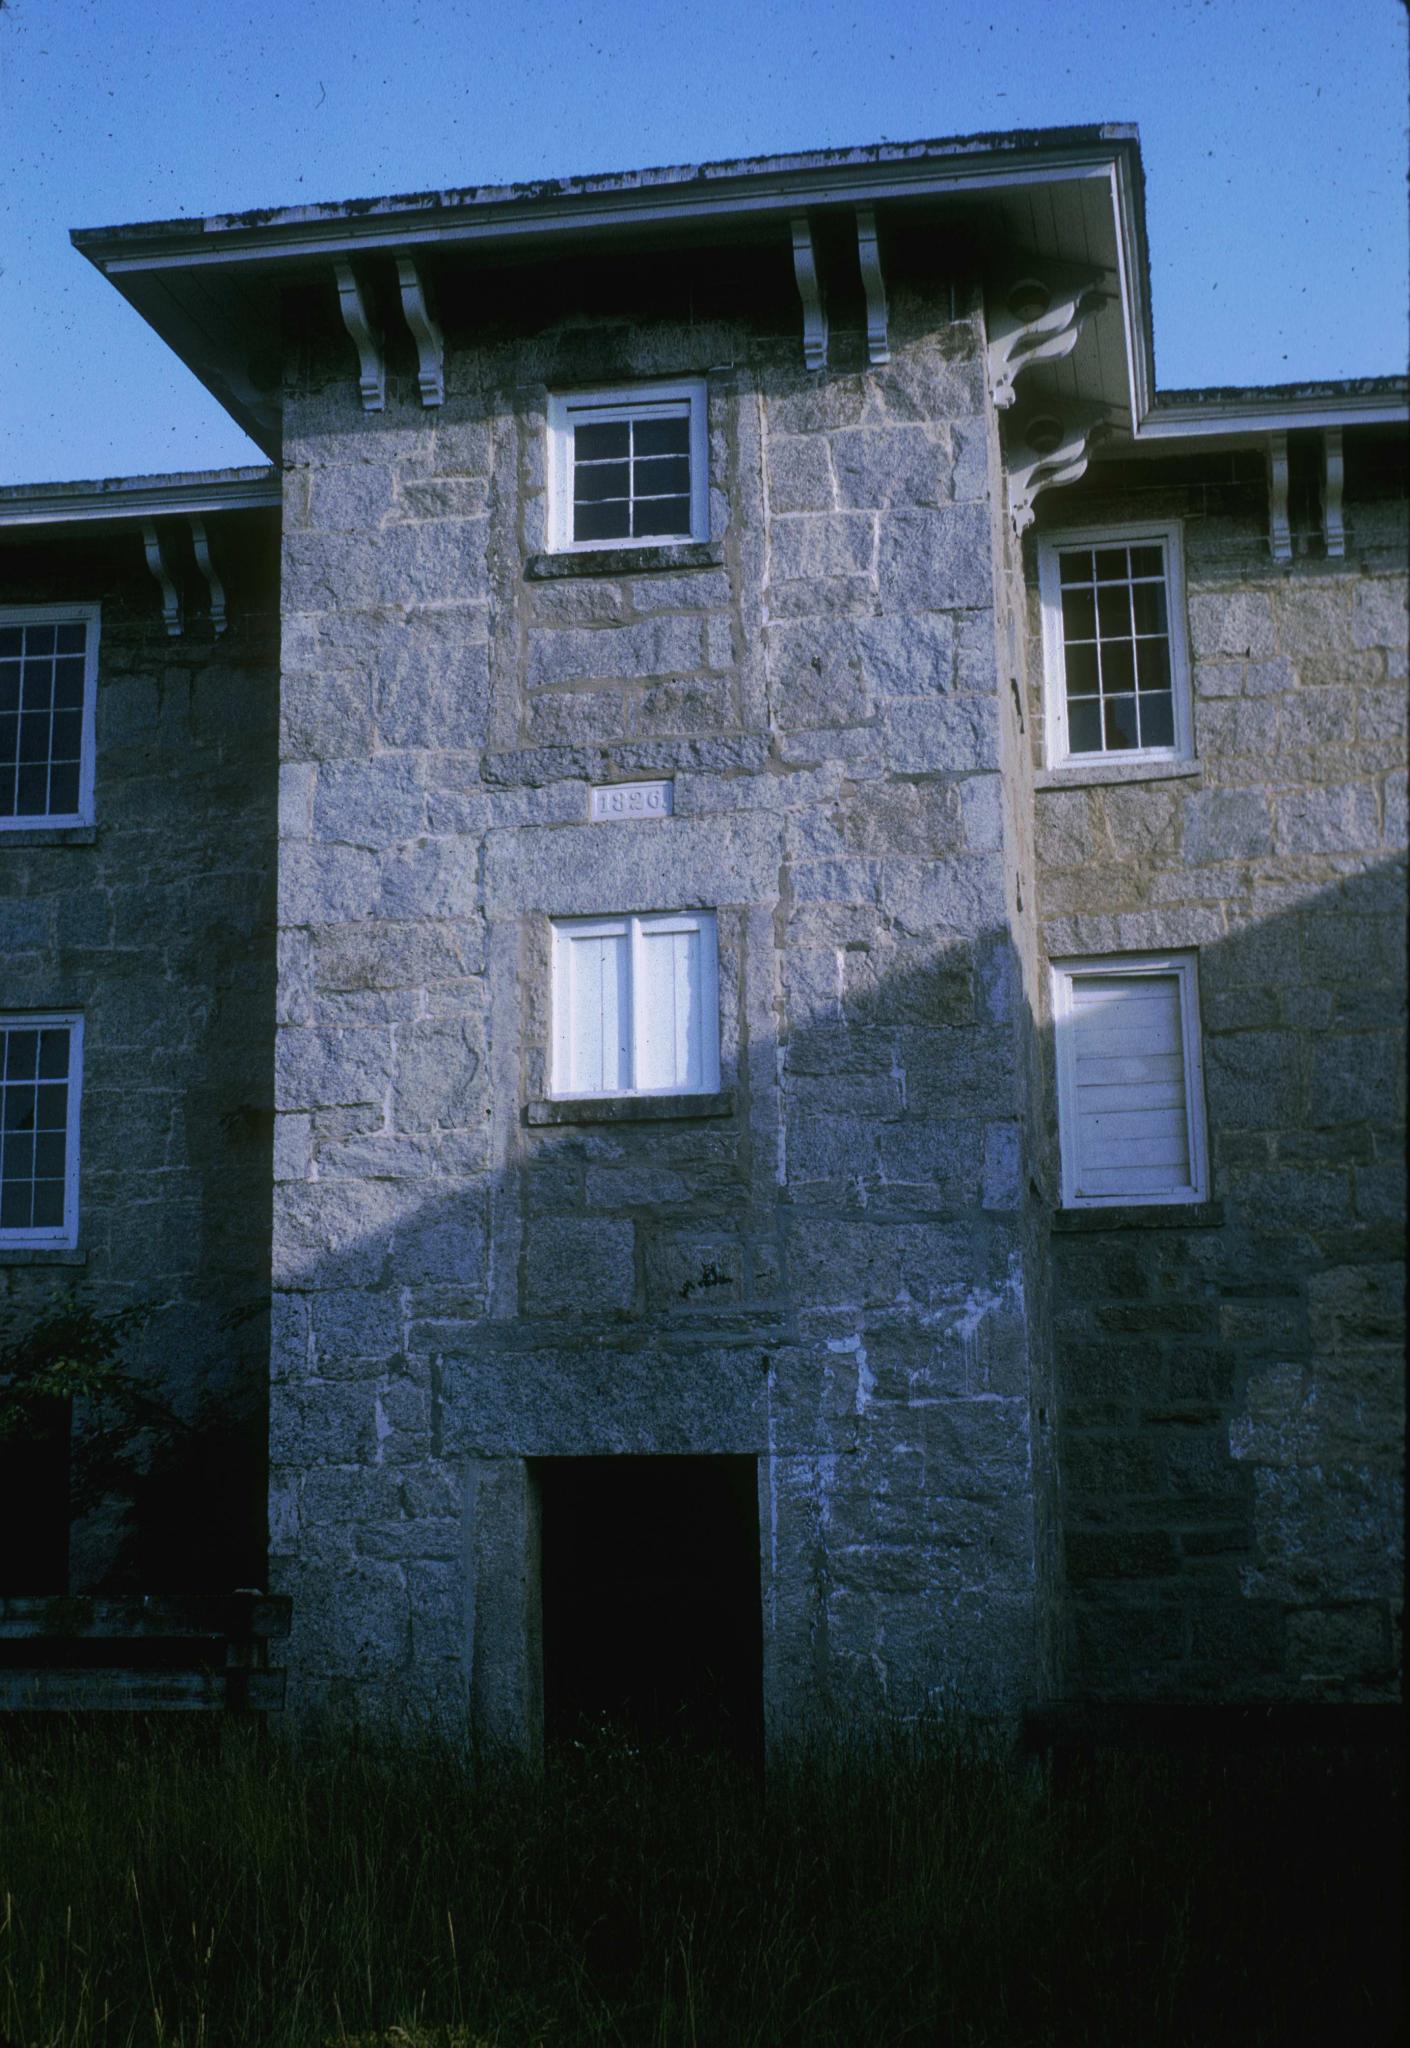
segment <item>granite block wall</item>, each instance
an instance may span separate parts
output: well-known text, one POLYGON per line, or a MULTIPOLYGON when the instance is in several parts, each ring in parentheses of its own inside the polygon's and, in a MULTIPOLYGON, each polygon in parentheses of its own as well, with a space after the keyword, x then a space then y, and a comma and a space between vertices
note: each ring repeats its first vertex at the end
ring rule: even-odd
MULTIPOLYGON (((195 1430, 160 1467, 103 1497, 77 1502, 66 1575, 71 1589, 219 1590, 260 1581, 264 1570, 263 1480, 267 1374, 272 1100, 278 560, 273 520, 253 513, 211 519, 211 544, 231 602, 229 630, 217 639, 199 605, 195 562, 175 554, 191 611, 181 638, 168 637, 136 528, 43 539, 7 535, 0 551, 0 605, 100 601, 94 828, 8 831, 0 837, 0 1008, 78 1008, 85 1017, 79 1244, 74 1252, 0 1250, 0 1299, 8 1327, 18 1332, 68 1296, 102 1311, 140 1304, 151 1316, 123 1361, 195 1430)), ((31 1583, 32 1558, 0 1558, 0 1576, 31 1583)))
POLYGON ((1326 560, 1311 494, 1302 500, 1292 564, 1270 561, 1258 463, 1229 457, 1113 468, 1043 506, 1047 530, 1158 516, 1183 519, 1198 768, 1178 778, 1041 787, 1035 800, 1043 937, 1048 956, 1197 947, 1214 1199, 1197 1210, 1089 1212, 1056 1217, 1052 1265, 1068 1586, 1066 1690, 1081 1698, 1378 1699, 1398 1688, 1403 1474, 1404 916, 1406 646, 1405 503, 1392 452, 1359 451, 1350 482, 1346 559, 1326 560))
POLYGON ((361 414, 341 340, 310 307, 287 397, 271 1500, 276 1583, 295 1596, 295 1712, 418 1710, 525 1742, 537 1716, 534 1457, 594 1453, 743 1453, 758 1458, 767 1713, 774 1731, 859 1710, 908 1713, 945 1698, 1011 1711, 1040 1684, 1034 1432, 1035 1203, 1030 1189, 1032 908, 1018 910, 1017 720, 995 661, 995 618, 1011 601, 977 317, 896 288, 891 365, 869 369, 859 336, 838 332, 827 377, 803 372, 795 317, 685 324, 644 303, 632 324, 579 317, 471 347, 448 316, 447 403, 431 413, 395 378, 383 416, 361 414), (547 1087, 550 917, 696 906, 718 912, 722 1092, 650 1119, 530 1120, 547 1087), (709 376, 710 541, 637 559, 544 559, 545 408, 551 388, 686 373, 709 376), (674 781, 673 818, 589 825, 590 787, 643 776, 674 781))

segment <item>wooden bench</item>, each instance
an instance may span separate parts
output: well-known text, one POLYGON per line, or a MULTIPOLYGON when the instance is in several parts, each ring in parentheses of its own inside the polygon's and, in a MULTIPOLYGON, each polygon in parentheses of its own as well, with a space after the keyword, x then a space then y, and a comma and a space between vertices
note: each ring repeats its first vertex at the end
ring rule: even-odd
POLYGON ((285 1673, 269 1664, 269 1645, 290 1633, 291 1600, 248 1589, 222 1595, 34 1596, 0 1598, 0 1712, 89 1711, 263 1713, 283 1704, 285 1673))

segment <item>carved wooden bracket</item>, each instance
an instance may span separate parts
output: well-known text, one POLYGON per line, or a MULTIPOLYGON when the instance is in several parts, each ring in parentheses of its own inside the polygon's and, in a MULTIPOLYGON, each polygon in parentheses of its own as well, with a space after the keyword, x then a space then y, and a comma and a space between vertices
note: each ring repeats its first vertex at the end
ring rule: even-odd
POLYGON ((441 405, 444 401, 444 344, 442 332, 431 311, 426 285, 413 258, 401 255, 397 260, 397 276, 403 312, 417 349, 418 359, 418 385, 423 406, 441 405))
POLYGON ((1087 470, 1091 441, 1105 424, 1105 415, 1097 407, 1065 406, 1061 415, 1048 411, 1036 412, 1015 425, 1005 437, 1009 509, 1015 536, 1020 537, 1034 521, 1034 501, 1042 491, 1077 481, 1087 470))
POLYGON ((1344 472, 1343 433, 1341 429, 1326 429, 1322 437, 1322 518, 1325 553, 1328 558, 1345 558, 1346 538, 1343 509, 1344 472))
POLYGON ((218 636, 224 633, 228 624, 224 586, 215 568, 203 517, 191 513, 189 522, 196 560, 208 587, 210 598, 210 616, 214 633, 218 636))
POLYGON ((826 368, 828 344, 828 323, 811 229, 807 215, 792 216, 791 224, 794 270, 803 308, 804 324, 803 338, 805 367, 811 371, 826 368))
POLYGON ((1286 432, 1276 432, 1269 435, 1267 451, 1268 492, 1269 500, 1269 542, 1272 559, 1279 563, 1289 563, 1294 557, 1288 505, 1289 483, 1288 441, 1286 432))
POLYGON ((873 365, 886 364, 890 359, 887 304, 874 209, 868 206, 859 206, 856 210, 859 264, 866 297, 868 356, 873 365))
POLYGON ((1030 266, 1003 291, 991 296, 988 305, 988 364, 993 403, 1003 410, 1014 405, 1016 378, 1037 363, 1060 361, 1073 351, 1086 321, 1107 301, 1101 275, 1094 272, 1075 272, 1047 264, 1030 266))
POLYGON ((182 630, 180 594, 173 578, 155 524, 144 520, 141 526, 141 534, 147 565, 161 592, 163 621, 168 635, 174 637, 179 636, 182 630))
POLYGON ((359 390, 364 410, 370 412, 383 410, 385 406, 385 363, 381 340, 360 284, 349 261, 339 258, 334 261, 333 268, 342 319, 357 352, 359 364, 359 390))

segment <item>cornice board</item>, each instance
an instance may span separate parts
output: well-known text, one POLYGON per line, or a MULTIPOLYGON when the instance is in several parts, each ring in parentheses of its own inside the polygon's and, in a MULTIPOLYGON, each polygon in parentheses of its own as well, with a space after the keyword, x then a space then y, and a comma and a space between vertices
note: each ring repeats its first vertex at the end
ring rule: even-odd
MULTIPOLYGON (((1410 417, 1405 396, 1310 394, 1305 401, 1280 393, 1261 404, 1248 392, 1170 408, 1157 401, 1150 315, 1143 173, 1136 130, 1121 124, 1094 125, 1063 131, 1037 131, 622 174, 606 178, 348 201, 342 205, 73 231, 73 244, 113 283, 264 450, 277 460, 280 440, 277 400, 249 383, 241 343, 228 326, 213 339, 193 302, 198 279, 220 271, 271 287, 284 278, 325 275, 328 261, 374 252, 411 256, 439 251, 548 251, 555 241, 671 234, 730 220, 787 237, 791 220, 807 212, 949 198, 975 198, 1101 180, 1110 214, 1114 274, 1124 350, 1123 403, 1133 448, 1222 438, 1232 445, 1270 432, 1399 423, 1410 417)), ((1080 252, 1053 250, 1052 257, 1067 261, 1080 252)))
POLYGON ((73 245, 113 281, 126 274, 231 264, 278 263, 384 249, 442 247, 551 235, 577 236, 623 228, 761 215, 786 217, 806 206, 856 205, 880 200, 981 193, 1088 178, 1111 179, 1112 149, 1055 152, 1050 160, 1019 164, 1001 159, 987 167, 886 164, 869 169, 828 170, 784 176, 756 174, 744 190, 726 191, 697 182, 692 189, 596 194, 553 202, 514 199, 466 204, 441 221, 404 213, 373 216, 364 210, 311 222, 303 219, 250 226, 173 223, 170 236, 145 235, 121 229, 73 230, 73 245))
POLYGON ((209 516, 232 511, 280 509, 283 489, 278 475, 268 478, 237 478, 226 481, 124 480, 115 485, 45 486, 16 490, 13 495, 0 489, 0 528, 129 522, 173 515, 209 516))
POLYGON ((1275 400, 1265 408, 1241 406, 1222 409, 1215 405, 1180 410, 1160 408, 1140 420, 1135 439, 1144 442, 1264 435, 1277 431, 1356 426, 1392 425, 1410 422, 1410 397, 1400 399, 1372 397, 1351 393, 1341 400, 1323 395, 1302 405, 1275 400))

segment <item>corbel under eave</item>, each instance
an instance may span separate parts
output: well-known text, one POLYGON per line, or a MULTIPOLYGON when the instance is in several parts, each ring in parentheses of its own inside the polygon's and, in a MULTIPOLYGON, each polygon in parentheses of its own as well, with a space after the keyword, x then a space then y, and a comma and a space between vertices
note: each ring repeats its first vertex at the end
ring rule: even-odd
POLYGON ((1344 472, 1343 431, 1339 428, 1324 429, 1322 440, 1322 518, 1325 553, 1328 558, 1343 559, 1347 550, 1343 508, 1344 472))
POLYGON ((403 313, 416 346, 418 358, 418 386, 423 406, 438 406, 444 402, 444 341, 442 331, 431 311, 427 288, 414 259, 408 256, 399 256, 396 260, 397 277, 403 313))
POLYGON ((859 265, 866 298, 868 355, 871 365, 881 365, 890 362, 887 303, 874 208, 860 205, 856 210, 859 265))
POLYGON ((1015 537, 1019 539, 1034 521, 1036 497, 1043 491, 1078 481, 1085 473, 1090 457, 1090 443, 1107 421, 1099 408, 1070 406, 1061 414, 1041 412, 1005 436, 1005 462, 1010 516, 1015 537))
POLYGON ((1286 432, 1276 432, 1269 435, 1267 450, 1267 464, 1269 507, 1269 542, 1272 559, 1279 564, 1290 563, 1294 557, 1289 512, 1289 474, 1288 441, 1286 432))
POLYGON ((1015 404, 1017 377, 1035 364, 1060 361, 1072 352, 1088 319, 1108 300, 1100 273, 1072 272, 1046 265, 1027 267, 1002 296, 992 298, 987 306, 988 366, 993 404, 1002 411, 1015 404))
POLYGON ((357 353, 359 365, 359 390, 364 412, 382 411, 385 406, 385 362, 380 337, 371 315, 363 290, 351 265, 345 258, 334 260, 333 270, 343 322, 357 353))
POLYGON ((147 565, 161 592, 163 621, 167 634, 172 637, 180 636, 182 629, 181 604, 179 591, 170 571, 156 527, 152 522, 143 520, 141 527, 141 534, 147 565))
POLYGON ((196 561, 207 584, 210 597, 210 618, 214 633, 217 637, 225 632, 228 621, 224 587, 214 565, 210 545, 203 518, 197 514, 189 514, 189 522, 196 561))
POLYGON ((803 338, 805 367, 810 371, 826 368, 828 345, 828 323, 811 229, 807 215, 794 215, 790 222, 795 276, 803 308, 803 338))

